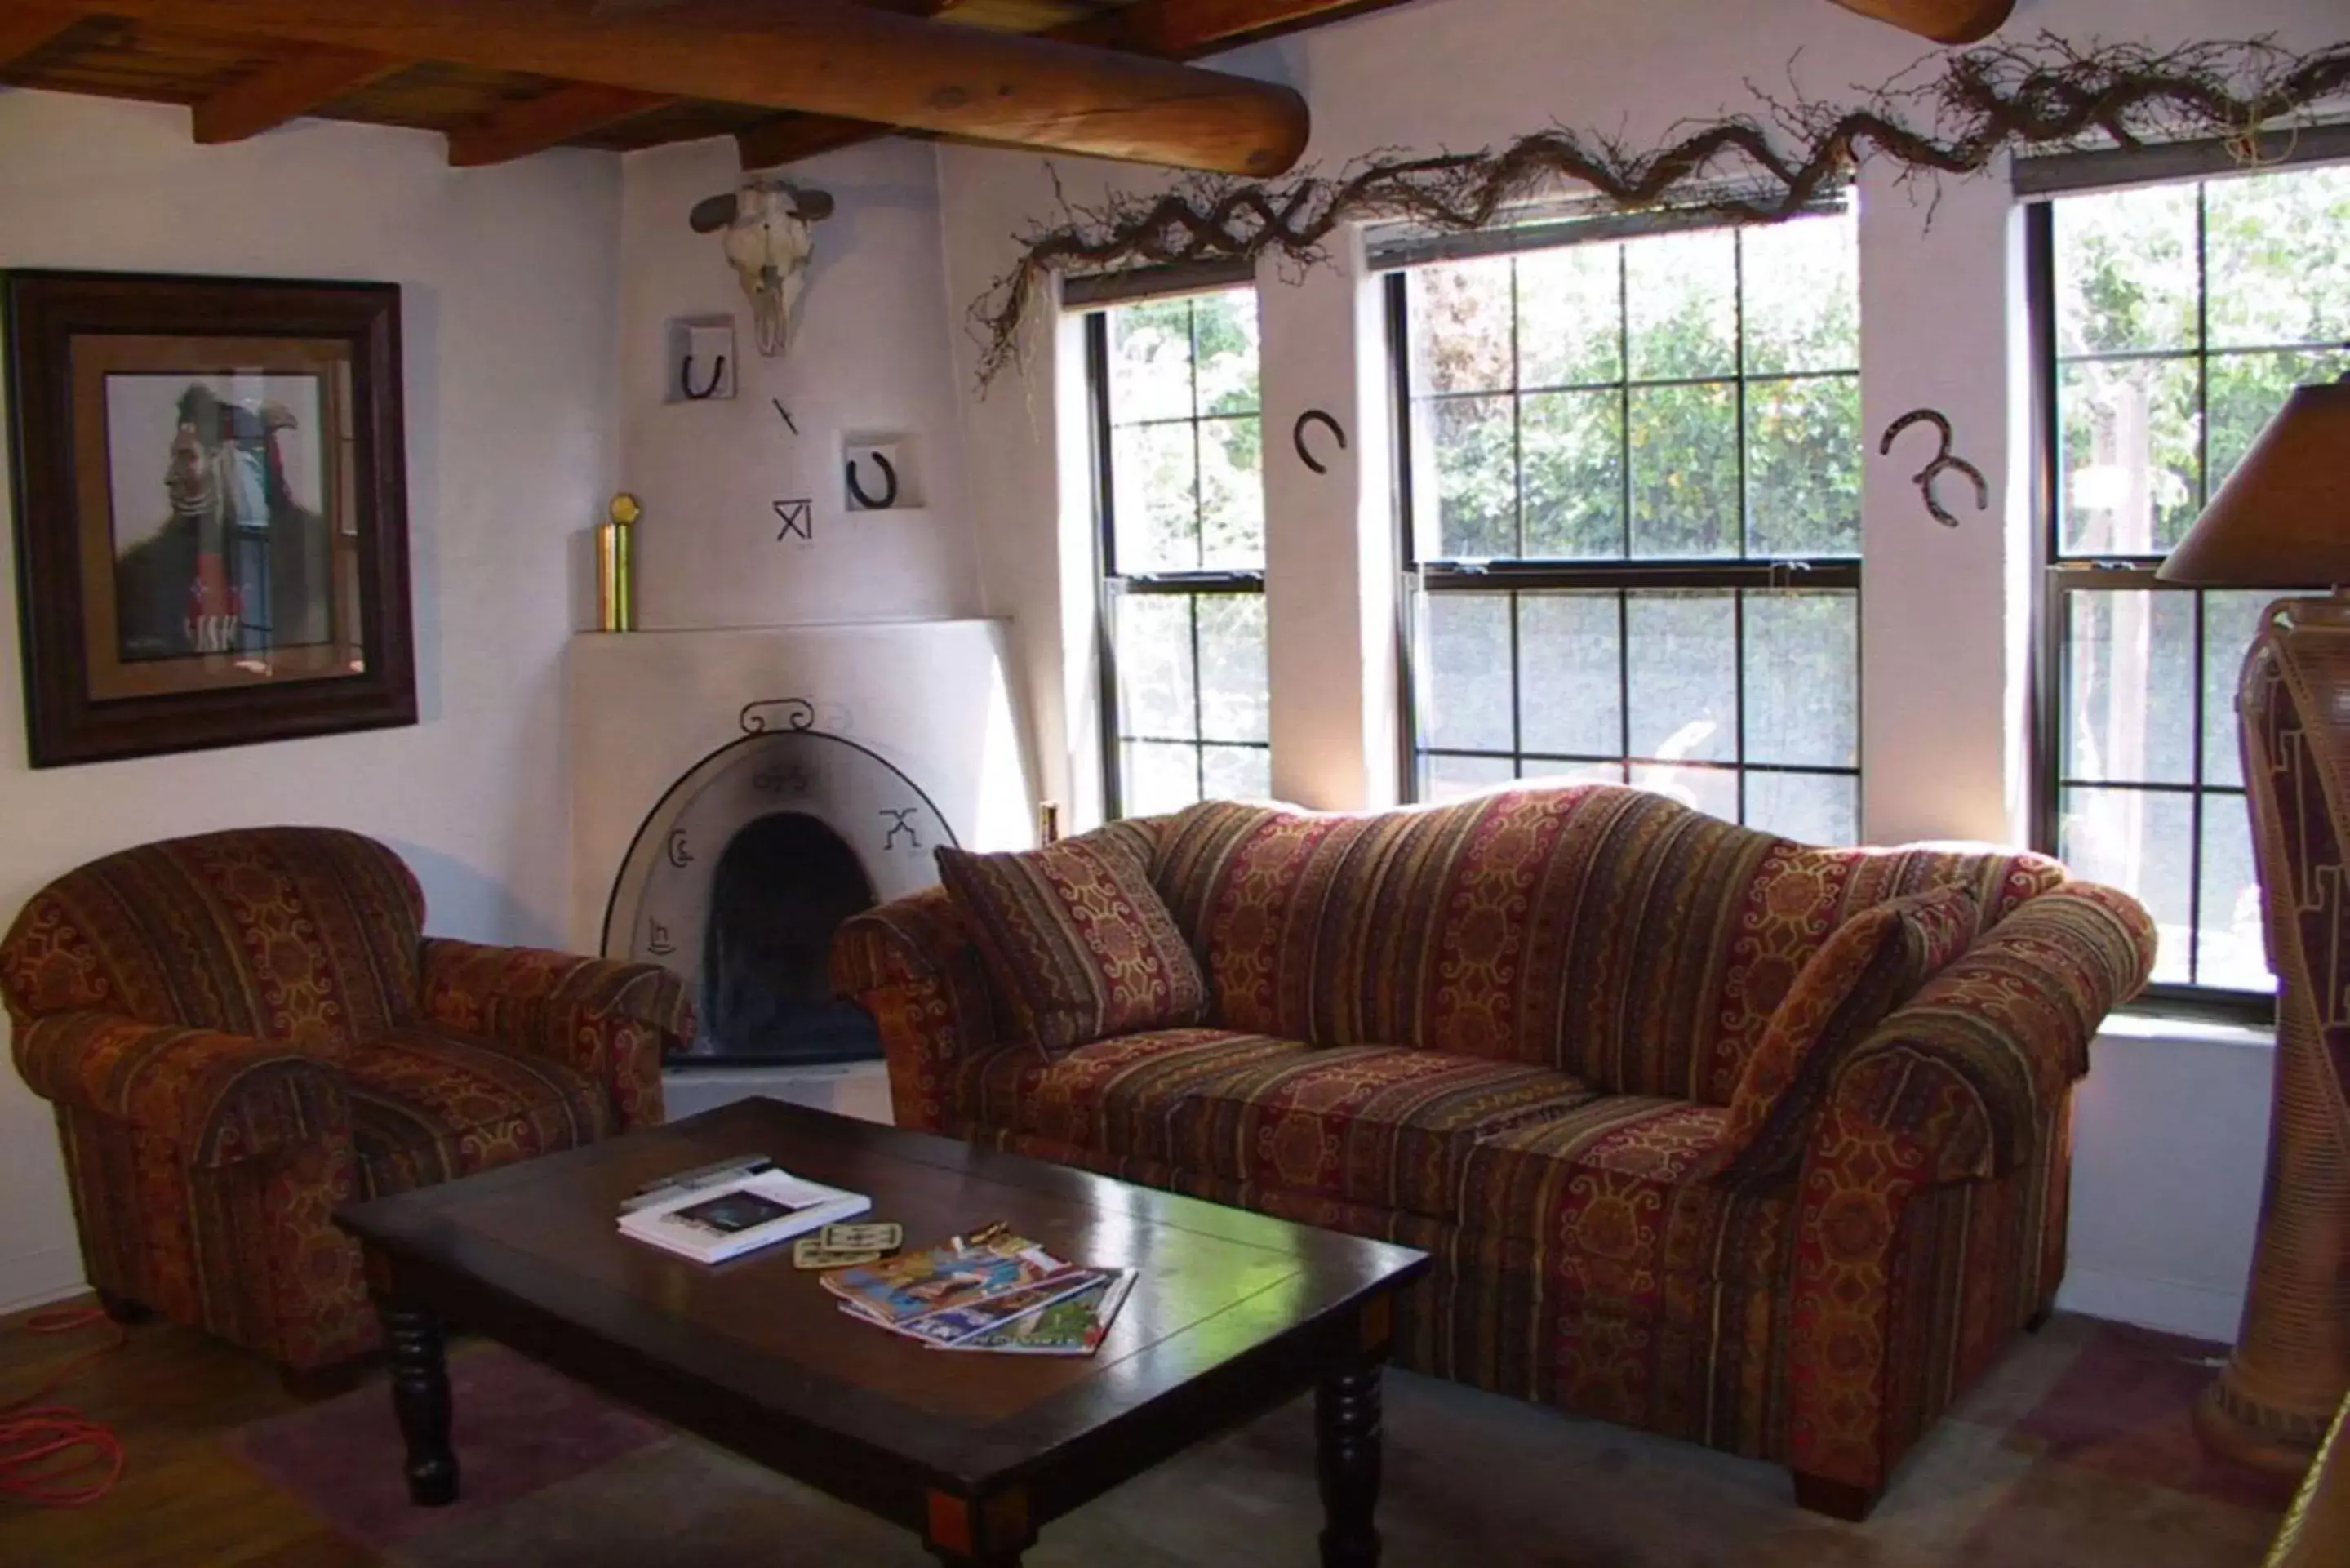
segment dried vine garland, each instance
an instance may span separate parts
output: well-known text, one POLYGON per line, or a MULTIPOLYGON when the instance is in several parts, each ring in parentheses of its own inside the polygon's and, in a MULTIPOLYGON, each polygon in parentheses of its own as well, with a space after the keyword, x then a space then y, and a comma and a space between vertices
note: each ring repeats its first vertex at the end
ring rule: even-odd
POLYGON ((1854 106, 1757 96, 1771 121, 1742 116, 1693 129, 1663 150, 1638 153, 1607 138, 1553 127, 1493 151, 1364 158, 1333 180, 1308 172, 1269 185, 1202 175, 1155 197, 1116 194, 1093 208, 1064 204, 1065 223, 1024 234, 1021 261, 972 306, 983 389, 1018 359, 1020 334, 1048 274, 1280 255, 1302 266, 1323 260, 1323 244, 1340 224, 1367 219, 1408 221, 1442 233, 1482 229, 1513 205, 1572 182, 1589 187, 1602 204, 1627 211, 1665 208, 1717 214, 1731 222, 1769 222, 1793 215, 1846 178, 1865 154, 1884 154, 1920 175, 1977 173, 2005 149, 2154 142, 2218 135, 2241 142, 2248 159, 2262 129, 2303 122, 2314 109, 2350 92, 2350 42, 2301 56, 2264 40, 2193 45, 2163 52, 2128 44, 2076 46, 2045 33, 2033 43, 1990 45, 1927 59, 1854 106))

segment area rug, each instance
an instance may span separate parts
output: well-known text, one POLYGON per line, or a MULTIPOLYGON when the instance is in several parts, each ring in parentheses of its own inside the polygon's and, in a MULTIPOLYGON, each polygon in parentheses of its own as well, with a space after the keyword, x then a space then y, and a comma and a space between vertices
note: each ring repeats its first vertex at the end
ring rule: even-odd
MULTIPOLYGON (((2221 1347, 2076 1317, 2060 1317, 2018 1347, 1929 1435, 1867 1523, 1851 1526, 1794 1509, 1784 1470, 1398 1372, 1388 1377, 1386 1484, 1378 1514, 1389 1564, 1528 1568, 1722 1568, 1748 1564, 1842 1568, 2247 1568, 2260 1562, 2289 1490, 2211 1459, 2195 1444, 2189 1412, 2221 1347)), ((381 1384, 241 1428, 231 1440, 244 1459, 354 1542, 406 1568, 549 1564, 590 1568, 846 1564, 924 1568, 933 1561, 904 1532, 637 1415, 498 1347, 477 1345, 451 1363, 464 1500, 443 1511, 410 1508, 401 1490, 400 1444, 381 1384)), ((1035 1568, 1254 1568, 1314 1563, 1318 1516, 1309 1401, 1302 1401, 1172 1461, 1048 1527, 1025 1560, 1035 1568)))

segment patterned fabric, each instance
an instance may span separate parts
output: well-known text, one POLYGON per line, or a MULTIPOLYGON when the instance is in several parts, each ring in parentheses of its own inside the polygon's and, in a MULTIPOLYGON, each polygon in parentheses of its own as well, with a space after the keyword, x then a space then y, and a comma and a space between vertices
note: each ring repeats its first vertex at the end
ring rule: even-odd
POLYGON ((1161 1158, 1177 1168, 1265 1187, 1327 1195, 1358 1205, 1451 1219, 1461 1207, 1464 1168, 1481 1140, 1560 1116, 1595 1097, 1590 1086, 1550 1070, 1423 1051, 1347 1047, 1264 1057, 1234 1073, 1191 1087, 1160 1120, 1165 1140, 1159 1147, 1128 1145, 1118 1152, 1161 1158))
POLYGON ((14 1058, 28 1088, 58 1106, 96 1112, 169 1142, 195 1165, 213 1167, 268 1157, 318 1137, 340 1120, 341 1077, 331 1058, 317 1057, 287 1045, 211 1031, 151 1025, 102 1013, 79 1012, 50 1015, 18 1024, 13 1035, 14 1058))
POLYGON ((369 1198, 406 1191, 591 1142, 611 1131, 612 1114, 602 1085, 550 1058, 503 1049, 494 1043, 419 1030, 394 1032, 370 1040, 345 1068, 346 1087, 361 1194, 369 1198))
POLYGON ((1152 887, 1142 862, 1103 844, 1071 840, 1024 854, 976 855, 942 846, 936 853, 941 877, 975 938, 993 984, 1011 1002, 1022 1033, 1053 1054, 1105 1036, 1199 1023, 1208 999, 1197 962, 1152 887))
POLYGON ((660 1069, 666 1042, 690 1043, 696 1034, 692 1009, 681 980, 660 965, 620 962, 542 950, 493 947, 434 938, 423 943, 423 1009, 432 1023, 461 1033, 488 1036, 515 1050, 565 1066, 601 1088, 618 1131, 658 1124, 663 1119, 660 1069))
POLYGON ((855 1000, 873 1017, 882 1041, 896 1125, 922 1130, 948 1131, 952 1126, 950 1098, 962 1065, 986 1056, 997 1037, 991 995, 977 949, 945 888, 932 888, 850 918, 836 933, 829 957, 829 976, 835 994, 855 1000))
POLYGON ((1302 1044, 1211 1029, 1186 1029, 1130 1034, 1087 1044, 1054 1060, 1025 1045, 1006 1046, 967 1064, 959 1088, 955 1129, 1003 1126, 1074 1147, 1117 1154, 1150 1150, 1162 1157, 1170 1143, 1166 1117, 1188 1096, 1266 1061, 1300 1060, 1315 1054, 1302 1044))
POLYGON ((178 1024, 323 1048, 415 1019, 422 898, 412 875, 389 848, 356 834, 317 828, 259 828, 212 834, 139 846, 90 863, 48 885, 26 906, 0 946, 0 987, 16 1019, 69 1011, 99 1011, 157 1024, 178 1024))
POLYGON ((2043 1136, 2040 1116, 2088 1072, 2088 1044, 2106 1013, 2137 995, 2152 971, 2158 937, 2150 916, 2129 896, 2095 884, 2072 882, 2033 899, 1983 937, 1832 1066, 1831 1096, 1864 1123, 1903 1131, 1929 1152, 1935 1181, 1976 1179, 2010 1173, 2035 1160, 2043 1136))
POLYGON ((1792 1168, 1800 1158, 1835 1059, 1961 952, 1976 933, 1977 904, 1970 888, 1948 886, 1874 907, 1844 923, 1813 958, 1780 1003, 1738 1082, 1720 1153, 1720 1168, 1742 1176, 1792 1168))
POLYGON ((1617 787, 1526 790, 1377 816, 1318 815, 1212 802, 1143 826, 1151 879, 1211 981, 1206 1026, 1103 1038, 1055 1061, 1002 1040, 986 973, 941 894, 899 901, 850 922, 834 953, 835 981, 880 1017, 899 1119, 995 1147, 1430 1251, 1436 1269, 1399 1306, 1396 1352, 1406 1366, 1874 1488, 2023 1322, 2050 1303, 2063 1272, 2070 1098, 2098 1022, 2146 981, 2155 928, 2137 903, 2037 856, 1953 848, 1813 850, 1617 787))
POLYGON ((1703 815, 1659 795, 1612 785, 1503 792, 1437 807, 1365 815, 1313 815, 1229 803, 1204 803, 1170 819, 1151 871, 1170 911, 1207 965, 1220 1025, 1327 1045, 1389 1044, 1545 1065, 1610 1092, 1663 1096, 1726 1106, 1773 1014, 1830 932, 1866 908, 1948 884, 1972 888, 1988 923, 2064 878, 2061 866, 2040 856, 1930 851, 1814 850, 1703 815))
POLYGON ((691 1026, 677 982, 637 966, 421 940, 422 901, 415 881, 391 850, 355 835, 325 829, 266 828, 187 838, 122 852, 68 874, 34 897, 0 948, 0 990, 15 1024, 11 1049, 27 1085, 55 1104, 88 1278, 95 1285, 303 1369, 326 1366, 372 1347, 377 1334, 355 1245, 330 1223, 336 1204, 561 1148, 660 1116, 659 1061, 691 1040, 691 1026))

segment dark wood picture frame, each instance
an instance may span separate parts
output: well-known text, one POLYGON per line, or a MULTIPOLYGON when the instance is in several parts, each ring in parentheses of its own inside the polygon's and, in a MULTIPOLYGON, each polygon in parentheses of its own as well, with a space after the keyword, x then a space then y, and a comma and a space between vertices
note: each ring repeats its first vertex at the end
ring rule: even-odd
POLYGON ((395 284, 19 270, 4 275, 18 596, 29 763, 38 768, 416 723, 417 709, 407 537, 400 287, 395 284), (147 573, 160 586, 143 599, 133 596, 119 509, 151 504, 163 518, 151 540, 183 522, 166 486, 187 462, 186 493, 219 495, 225 487, 203 466, 233 440, 247 452, 247 496, 263 496, 260 524, 237 532, 235 547, 257 565, 265 607, 251 623, 215 553, 207 587, 182 569, 191 608, 172 608, 173 581, 161 558, 147 573), (307 424, 278 404, 219 399, 193 423, 187 400, 234 376, 241 388, 283 386, 307 393, 307 424), (130 430, 171 429, 172 382, 185 382, 170 450, 130 442, 130 430), (287 473, 302 463, 317 504, 294 510, 287 473), (282 573, 276 550, 289 516, 307 536, 282 573), (113 430, 119 380, 146 421, 113 430), (275 635, 297 583, 304 634, 275 635), (114 477, 130 472, 153 494, 121 497, 114 477), (134 632, 168 622, 188 647, 134 632), (281 457, 280 438, 304 442, 292 461, 281 457))

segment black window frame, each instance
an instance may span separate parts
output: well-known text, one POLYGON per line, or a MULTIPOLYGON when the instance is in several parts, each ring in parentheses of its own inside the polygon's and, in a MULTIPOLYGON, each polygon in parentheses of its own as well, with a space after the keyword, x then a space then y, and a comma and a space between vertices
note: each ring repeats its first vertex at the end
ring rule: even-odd
MULTIPOLYGON (((1212 596, 1264 593, 1265 574, 1263 568, 1143 573, 1122 573, 1118 566, 1114 423, 1111 392, 1109 312, 1117 307, 1179 293, 1220 292, 1246 285, 1224 280, 1216 287, 1122 292, 1087 304, 1082 322, 1089 415, 1094 530, 1095 622, 1100 754, 1105 821, 1125 816, 1124 747, 1128 743, 1184 745, 1192 751, 1201 797, 1206 799, 1205 767, 1209 746, 1271 752, 1270 732, 1265 742, 1211 741, 1201 736, 1201 659, 1199 599, 1212 596), (1193 737, 1158 737, 1124 734, 1122 693, 1118 669, 1117 617, 1119 601, 1129 596, 1181 597, 1188 601, 1192 664, 1193 737)), ((1196 428, 1204 421, 1195 409, 1186 422, 1196 428)))
MULTIPOLYGON (((2217 800, 2248 810, 2246 786, 2205 782, 2207 618, 2201 607, 2210 590, 2159 581, 2156 575, 2163 555, 2092 556, 2065 553, 2062 537, 2064 460, 2054 202, 2099 191, 2191 184, 2197 188, 2197 342, 2193 348, 2143 355, 2192 360, 2197 368, 2199 479, 2210 497, 2209 366, 2215 357, 2256 350, 2213 349, 2209 339, 2210 274, 2203 187, 2215 178, 2343 161, 2350 150, 2350 127, 2313 130, 2306 144, 2269 143, 2272 159, 2247 168, 2237 152, 2215 143, 2081 152, 2019 162, 2014 184, 2024 200, 2024 258, 2032 392, 2033 497, 2031 632, 2029 831, 2032 847, 2052 856, 2059 853, 2063 793, 2068 788, 2129 789, 2151 794, 2186 795, 2190 803, 2188 880, 2190 976, 2199 957, 2205 812, 2217 800), (2189 783, 2064 777, 2070 595, 2119 590, 2194 595, 2192 758, 2189 783)), ((2137 1009, 2259 1027, 2274 1025, 2275 993, 2166 981, 2149 984, 2134 1004, 2137 1009)))
MULTIPOLYGON (((1627 782, 1644 765, 1730 774, 1735 781, 1739 821, 1745 818, 1749 774, 1848 777, 1854 781, 1856 830, 1860 823, 1866 718, 1858 704, 1865 645, 1860 621, 1862 556, 1583 560, 1500 558, 1467 562, 1421 559, 1419 540, 1408 270, 1426 261, 1471 259, 1693 229, 1735 227, 1715 216, 1698 221, 1668 213, 1575 220, 1491 237, 1393 248, 1382 278, 1392 413, 1391 483, 1399 531, 1398 656, 1399 791, 1407 803, 1423 798, 1425 761, 1434 755, 1507 761, 1521 774, 1526 762, 1620 768, 1627 782), (1741 719, 1736 760, 1657 760, 1630 753, 1603 758, 1527 751, 1523 745, 1519 615, 1524 594, 1578 590, 1615 593, 1618 620, 1618 725, 1630 724, 1629 594, 1639 591, 1733 590, 1735 680, 1741 719), (1745 610, 1748 594, 1791 590, 1848 591, 1854 595, 1855 762, 1847 767, 1752 763, 1745 758, 1745 610), (1512 750, 1506 753, 1422 747, 1415 595, 1505 592, 1511 605, 1512 750)), ((1749 373, 1742 362, 1731 375, 1699 379, 1735 387, 1742 546, 1747 538, 1747 408, 1750 385, 1839 375, 1858 382, 1861 371, 1749 373)), ((1737 247, 1739 331, 1743 341, 1743 245, 1737 247)), ((1636 385, 1627 360, 1622 389, 1627 396, 1636 385)))

